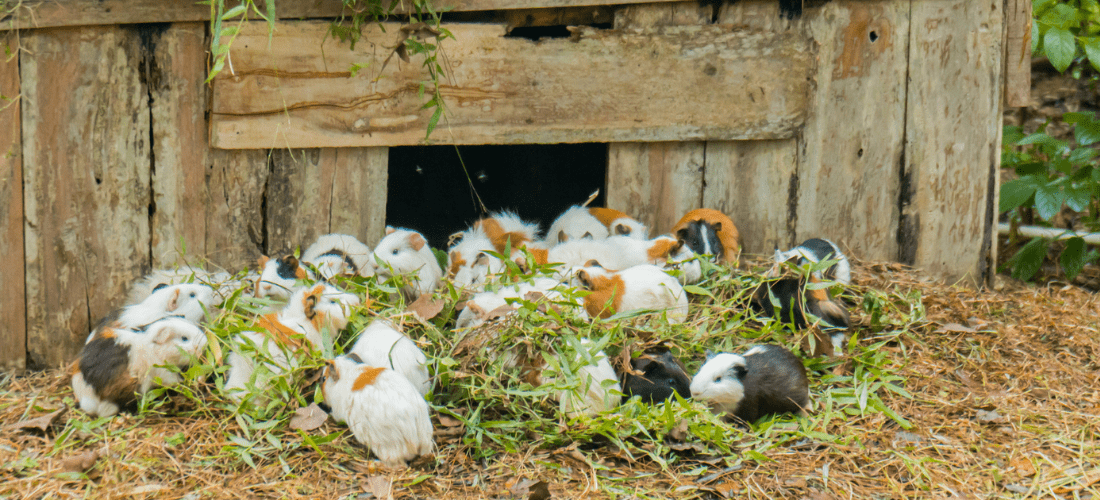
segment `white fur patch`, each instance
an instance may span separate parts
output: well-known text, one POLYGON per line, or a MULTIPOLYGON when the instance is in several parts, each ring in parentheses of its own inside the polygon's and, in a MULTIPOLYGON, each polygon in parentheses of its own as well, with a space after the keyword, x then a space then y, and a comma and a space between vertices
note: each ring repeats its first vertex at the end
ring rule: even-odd
POLYGON ((693 378, 690 386, 692 398, 707 402, 718 411, 731 413, 735 412, 744 396, 744 388, 740 381, 730 371, 737 366, 746 367, 746 361, 743 356, 727 353, 720 353, 708 360, 699 370, 693 378))

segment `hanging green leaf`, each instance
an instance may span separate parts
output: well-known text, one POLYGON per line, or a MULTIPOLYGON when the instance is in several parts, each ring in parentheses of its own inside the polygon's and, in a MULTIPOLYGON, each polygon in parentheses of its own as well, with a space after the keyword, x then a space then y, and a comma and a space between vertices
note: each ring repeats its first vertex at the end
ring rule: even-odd
POLYGON ((1024 280, 1029 280, 1038 272, 1046 255, 1049 244, 1049 240, 1042 238, 1034 238, 1018 251, 1008 262, 1012 269, 1012 276, 1017 279, 1024 280))
POLYGON ((1050 28, 1043 37, 1044 51, 1053 66, 1060 72, 1064 72, 1073 61, 1076 51, 1076 44, 1075 39, 1072 33, 1066 29, 1060 28, 1050 28))
POLYGON ((1072 280, 1080 273, 1084 266, 1085 262, 1085 251, 1086 247, 1083 238, 1079 237, 1074 237, 1066 240, 1066 246, 1060 257, 1060 263, 1067 279, 1072 280))
POLYGON ((1065 193, 1061 185, 1055 183, 1051 183, 1038 187, 1035 193, 1035 207, 1039 216, 1043 219, 1048 221, 1054 217, 1061 209, 1066 197, 1065 193))
POLYGON ((1020 206, 1030 199, 1035 193, 1038 186, 1036 178, 1032 176, 1011 180, 1001 185, 999 212, 1002 213, 1012 210, 1020 206))
POLYGON ((1100 71, 1100 37, 1088 37, 1081 39, 1081 44, 1088 59, 1093 68, 1097 71, 1100 71))

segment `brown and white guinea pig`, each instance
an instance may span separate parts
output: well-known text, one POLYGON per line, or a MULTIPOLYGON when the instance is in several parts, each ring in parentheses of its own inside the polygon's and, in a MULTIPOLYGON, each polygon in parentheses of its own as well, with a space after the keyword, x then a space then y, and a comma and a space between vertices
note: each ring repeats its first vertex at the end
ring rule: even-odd
POLYGON ((369 265, 372 253, 371 249, 353 236, 334 233, 321 236, 303 252, 301 260, 313 265, 324 279, 329 279, 337 275, 364 276, 370 276, 374 269, 369 265))
POLYGON ((347 354, 356 354, 362 362, 368 365, 389 368, 402 375, 409 380, 421 395, 426 395, 432 388, 425 354, 412 340, 396 329, 392 323, 384 319, 376 319, 360 332, 356 341, 347 354))
POLYGON ((656 266, 648 265, 641 265, 618 271, 610 271, 603 268, 595 262, 577 271, 576 278, 580 285, 591 293, 583 299, 589 316, 605 318, 617 313, 639 310, 665 311, 667 319, 670 323, 680 323, 685 320, 688 310, 687 296, 679 282, 656 266))
POLYGON ((691 210, 681 218, 673 228, 671 233, 681 240, 698 255, 711 255, 721 262, 732 264, 737 262, 740 254, 740 246, 739 235, 736 227, 730 218, 717 210, 704 208, 691 210))
POLYGON ((488 238, 492 242, 494 250, 503 255, 509 248, 513 250, 524 247, 528 243, 539 239, 539 229, 538 224, 524 221, 515 213, 508 211, 494 212, 488 217, 478 220, 473 224, 473 228, 481 230, 488 238))
POLYGON ((204 320, 207 312, 213 308, 216 299, 212 288, 202 284, 176 284, 174 285, 161 285, 141 302, 114 311, 102 319, 93 329, 87 338, 86 343, 91 342, 97 332, 106 327, 132 330, 141 328, 158 320, 168 317, 179 317, 197 325, 204 320))
POLYGON ((850 328, 850 317, 848 311, 837 302, 831 299, 826 289, 808 287, 805 283, 818 284, 822 281, 812 274, 808 279, 792 277, 785 277, 763 283, 754 290, 750 303, 751 309, 758 314, 768 317, 775 318, 784 323, 791 323, 797 331, 804 329, 811 323, 807 313, 817 317, 821 321, 818 325, 821 329, 829 334, 833 353, 841 354, 845 340, 845 331, 850 328), (773 296, 778 303, 778 309, 772 301, 773 296))
POLYGON ((588 317, 585 309, 578 304, 567 299, 559 292, 555 288, 562 284, 554 279, 538 277, 528 282, 502 285, 498 290, 477 293, 468 300, 456 321, 456 329, 463 329, 476 327, 505 310, 509 312, 519 307, 519 302, 508 303, 508 299, 548 300, 555 304, 571 308, 575 307, 575 312, 584 319, 588 317))
POLYGON ((808 380, 803 363, 790 351, 778 345, 760 345, 752 348, 743 355, 727 353, 709 354, 706 361, 691 381, 690 387, 692 398, 708 403, 715 412, 734 416, 748 423, 753 422, 765 415, 785 413, 804 415, 809 403, 808 380))
POLYGON ((691 379, 683 365, 664 345, 648 349, 640 355, 631 359, 630 364, 633 372, 625 372, 622 377, 622 384, 624 396, 629 397, 637 395, 644 401, 652 404, 667 400, 675 393, 686 399, 691 397, 691 379))
POLYGON ((241 285, 235 282, 229 273, 222 271, 213 272, 189 265, 183 265, 173 269, 156 269, 141 279, 133 282, 125 304, 130 305, 142 302, 156 291, 166 286, 189 283, 208 285, 220 295, 223 301, 229 294, 241 285))
POLYGON ((367 446, 387 467, 406 467, 407 461, 434 451, 433 430, 426 401, 408 379, 391 369, 359 363, 348 357, 341 356, 327 362, 323 375, 322 394, 335 420, 347 423, 357 441, 367 446))
POLYGON ((556 218, 551 225, 547 233, 547 241, 552 244, 560 244, 583 239, 596 240, 602 240, 609 237, 608 226, 587 208, 579 205, 569 208, 556 218))
POLYGON ((607 229, 610 236, 623 236, 643 240, 648 239, 648 228, 639 221, 618 210, 608 208, 596 207, 591 207, 587 209, 591 215, 597 218, 607 229))
POLYGON ((487 285, 499 281, 499 277, 506 271, 507 267, 503 260, 484 251, 477 254, 473 261, 458 268, 452 278, 453 283, 456 289, 478 291, 484 290, 487 285))
MULTIPOLYGON (((574 363, 581 363, 575 370, 576 386, 561 391, 555 395, 562 413, 571 418, 581 415, 592 415, 615 408, 620 404, 622 390, 619 380, 604 351, 600 350, 592 353, 593 344, 588 338, 580 338, 581 349, 589 350, 584 356, 579 352, 575 353, 574 363), (592 358, 587 362, 581 362, 586 358, 592 358)), ((561 374, 550 368, 543 370, 539 378, 540 385, 560 383, 561 374)))
POLYGON ((684 240, 664 235, 647 240, 621 236, 612 236, 607 239, 607 243, 614 245, 618 250, 619 262, 629 264, 623 268, 641 264, 650 264, 667 269, 674 268, 681 271, 678 280, 683 284, 691 284, 699 282, 702 278, 702 268, 694 252, 685 244, 684 240))
POLYGON ((783 252, 776 248, 774 257, 777 264, 793 260, 799 265, 803 265, 809 262, 815 263, 827 260, 836 260, 837 262, 827 268, 823 274, 824 278, 846 285, 850 284, 851 278, 850 264, 847 258, 836 244, 828 240, 819 238, 812 238, 803 242, 798 246, 787 251, 783 252))
POLYGON ((134 403, 138 395, 147 392, 159 379, 161 384, 170 385, 180 382, 182 378, 165 366, 185 368, 200 354, 208 341, 204 332, 193 323, 181 318, 169 317, 153 322, 140 331, 107 327, 101 330, 84 346, 72 380, 74 394, 82 410, 100 417, 112 415, 134 403))
MULTIPOLYGON (((238 401, 255 371, 254 359, 257 352, 262 353, 269 361, 266 365, 270 372, 277 374, 296 366, 292 360, 294 351, 321 350, 332 347, 325 344, 322 330, 326 329, 330 332, 329 341, 335 338, 337 332, 345 328, 354 309, 360 305, 360 300, 356 295, 344 292, 328 284, 318 284, 310 287, 298 289, 281 312, 264 315, 256 318, 254 331, 244 331, 233 338, 234 350, 227 356, 228 371, 223 389, 232 398, 238 401), (251 350, 241 349, 247 344, 253 345, 251 350)), ((258 382, 257 390, 262 392, 263 384, 258 382)))
POLYGON ((285 255, 276 259, 272 259, 266 256, 261 256, 257 262, 260 269, 260 275, 257 279, 254 289, 254 295, 258 298, 269 297, 278 300, 287 300, 294 291, 299 280, 307 280, 312 279, 308 271, 294 255, 285 255))
POLYGON ((442 269, 423 235, 415 231, 386 226, 386 235, 376 247, 372 262, 375 274, 382 278, 389 278, 396 274, 409 275, 409 280, 402 291, 412 300, 426 293, 430 293, 437 287, 442 276, 442 269))

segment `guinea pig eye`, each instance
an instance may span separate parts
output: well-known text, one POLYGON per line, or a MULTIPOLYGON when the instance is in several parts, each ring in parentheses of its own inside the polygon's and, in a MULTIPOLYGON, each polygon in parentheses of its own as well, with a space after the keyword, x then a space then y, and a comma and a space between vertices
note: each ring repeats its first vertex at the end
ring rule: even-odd
POLYGON ((723 377, 719 376, 715 378, 715 383, 717 383, 721 382, 722 378, 723 377))
POLYGON ((191 292, 190 295, 191 298, 194 298, 198 295, 194 292, 191 292))
POLYGON ((399 251, 398 249, 394 249, 392 252, 392 255, 398 255, 399 251))
POLYGON ((189 337, 185 336, 182 336, 180 340, 185 343, 189 341, 189 337))

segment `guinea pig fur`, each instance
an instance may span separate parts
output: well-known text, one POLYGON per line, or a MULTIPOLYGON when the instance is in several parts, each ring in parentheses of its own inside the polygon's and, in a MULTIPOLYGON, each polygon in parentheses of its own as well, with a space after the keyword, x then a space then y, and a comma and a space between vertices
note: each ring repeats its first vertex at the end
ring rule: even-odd
POLYGON ((497 277, 505 272, 506 266, 502 260, 485 252, 480 252, 472 262, 457 269, 453 277, 454 286, 459 289, 481 291, 489 284, 497 281, 497 277))
POLYGON ((481 228, 471 228, 452 236, 452 240, 457 239, 448 247, 448 254, 447 275, 453 279, 462 268, 472 265, 473 261, 483 252, 496 251, 491 241, 481 228))
POLYGON ((74 394, 82 410, 100 417, 114 415, 122 408, 132 405, 136 400, 136 394, 146 393, 159 380, 161 385, 171 385, 182 381, 179 376, 165 366, 187 367, 201 352, 207 343, 207 337, 198 326, 184 319, 168 317, 148 325, 144 331, 110 328, 101 329, 83 348, 78 365, 79 370, 71 377, 74 394))
POLYGON ((434 451, 433 432, 427 403, 411 382, 394 370, 357 363, 347 357, 338 357, 328 362, 323 377, 322 392, 326 403, 330 406, 332 415, 338 422, 346 422, 358 442, 366 445, 387 467, 405 467, 407 461, 434 451))
POLYGON ((302 261, 312 264, 325 280, 337 275, 352 275, 371 276, 373 269, 370 265, 372 250, 353 236, 334 233, 321 236, 302 253, 302 261))
POLYGON ((809 403, 808 381, 803 363, 787 349, 776 345, 762 345, 753 347, 743 355, 724 353, 708 356, 707 360, 692 380, 690 386, 692 398, 706 402, 717 412, 735 416, 748 423, 754 422, 762 416, 789 412, 804 415, 809 403))
POLYGON ((637 239, 644 240, 648 239, 648 228, 642 223, 630 217, 622 217, 612 221, 608 226, 610 235, 619 236, 624 236, 637 239))
POLYGON ((547 233, 547 238, 552 243, 559 244, 582 239, 602 240, 609 236, 607 224, 601 221, 590 209, 577 205, 569 208, 554 220, 547 233))
POLYGON ((826 289, 809 289, 804 283, 821 283, 818 278, 811 275, 808 280, 792 277, 787 277, 763 283, 753 292, 750 304, 753 311, 766 317, 776 318, 783 322, 790 322, 798 331, 810 326, 806 311, 821 320, 820 327, 829 333, 833 352, 838 354, 842 352, 845 336, 844 331, 850 328, 850 316, 846 309, 831 299, 826 289), (779 304, 778 313, 771 300, 773 295, 779 304))
POLYGON ((828 260, 836 260, 837 262, 826 269, 822 275, 827 279, 832 280, 844 285, 850 284, 851 275, 850 264, 847 257, 842 253, 837 245, 829 240, 818 238, 813 238, 805 241, 800 245, 785 252, 775 249, 775 259, 777 263, 786 262, 794 259, 798 265, 803 265, 809 262, 815 263, 828 260))
POLYGON ((538 239, 539 228, 537 223, 524 222, 515 212, 503 211, 490 214, 490 216, 477 221, 473 225, 473 227, 482 230, 492 243, 495 251, 501 254, 506 254, 508 249, 518 249, 523 247, 528 243, 538 239))
POLYGON ((613 272, 597 266, 589 266, 578 271, 576 276, 583 288, 591 292, 584 300, 587 311, 590 316, 605 318, 617 313, 646 309, 666 312, 667 320, 671 323, 682 323, 686 317, 688 310, 687 296, 679 282, 656 266, 648 265, 639 265, 621 271, 613 272))
POLYGON ((624 373, 622 377, 623 394, 627 397, 637 395, 644 401, 652 404, 667 400, 675 393, 686 399, 691 397, 691 378, 680 361, 674 357, 668 349, 663 347, 649 350, 630 361, 632 371, 624 373))
POLYGON ((388 278, 396 274, 410 275, 408 283, 403 287, 403 291, 410 299, 414 299, 425 293, 430 293, 437 287, 442 276, 442 271, 436 258, 423 235, 412 230, 387 227, 385 236, 375 249, 373 262, 375 273, 382 278, 388 278))
POLYGON ((199 284, 178 284, 159 287, 140 303, 127 306, 110 314, 99 322, 86 339, 86 343, 91 342, 97 331, 105 327, 133 330, 142 328, 156 321, 170 316, 179 317, 196 324, 204 320, 206 314, 215 302, 215 294, 210 286, 199 284))
POLYGON ((703 255, 707 254, 712 255, 720 261, 729 264, 737 263, 740 253, 740 244, 738 231, 730 218, 721 212, 711 209, 696 209, 690 211, 681 218, 670 232, 683 241, 697 254, 703 255))
MULTIPOLYGON (((212 272, 196 267, 188 265, 183 265, 174 269, 158 269, 154 270, 140 280, 135 281, 132 285, 126 301, 126 305, 132 305, 142 302, 156 291, 166 286, 189 283, 208 285, 220 292, 222 288, 238 288, 238 284, 232 282, 232 276, 225 272, 212 272)), ((220 297, 223 301, 225 296, 220 297)))
POLYGON ((299 280, 312 279, 306 268, 302 266, 298 258, 292 255, 286 255, 273 260, 265 256, 261 256, 258 262, 258 267, 262 270, 254 288, 255 297, 259 298, 270 297, 277 300, 287 300, 293 292, 299 280))
MULTIPOLYGON (((498 315, 504 310, 510 311, 520 307, 518 302, 509 303, 507 299, 526 299, 535 302, 543 300, 553 302, 552 307, 563 305, 571 308, 580 305, 568 300, 554 288, 562 284, 556 280, 548 278, 535 278, 529 283, 506 284, 496 291, 483 292, 476 294, 467 301, 456 322, 456 329, 473 328, 498 315)), ((576 307, 575 312, 585 320, 588 316, 584 308, 576 307)))
POLYGON ((362 362, 371 366, 390 368, 408 379, 421 395, 425 395, 432 389, 427 364, 427 358, 420 348, 410 339, 395 328, 388 320, 376 319, 370 325, 360 332, 358 338, 348 354, 357 355, 362 362))

